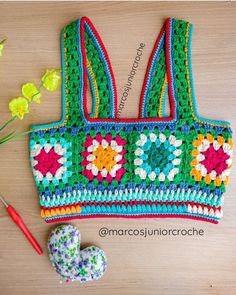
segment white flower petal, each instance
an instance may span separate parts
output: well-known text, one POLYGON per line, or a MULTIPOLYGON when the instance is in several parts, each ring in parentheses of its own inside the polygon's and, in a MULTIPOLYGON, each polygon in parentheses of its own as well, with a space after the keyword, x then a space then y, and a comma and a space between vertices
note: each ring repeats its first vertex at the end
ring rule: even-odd
POLYGON ((90 154, 85 158, 89 161, 92 161, 96 159, 96 156, 92 154, 90 154))
POLYGON ((31 156, 33 157, 37 156, 40 152, 42 148, 41 145, 37 144, 36 144, 31 152, 31 156))
POLYGON ((55 176, 57 179, 61 179, 63 172, 67 170, 66 169, 65 167, 60 167, 56 172, 55 176))
POLYGON ((209 148, 210 144, 208 140, 204 139, 202 143, 198 148, 199 151, 203 152, 207 150, 209 148))
POLYGON ((55 144, 54 148, 55 152, 59 155, 62 155, 66 153, 66 149, 62 148, 63 147, 59 144, 55 144))
POLYGON ((34 170, 33 172, 34 176, 38 179, 36 180, 42 181, 43 177, 43 175, 40 171, 36 170, 34 170))
POLYGON ((202 165, 200 171, 202 176, 205 177, 207 174, 207 170, 204 165, 202 165))
POLYGON ((88 148, 87 146, 87 151, 90 153, 96 150, 97 149, 92 143, 88 148))
POLYGON ((178 147, 182 145, 182 140, 176 140, 173 145, 176 147, 178 147))
POLYGON ((92 167, 91 171, 93 175, 97 176, 99 171, 98 172, 98 168, 94 165, 92 165, 92 167))
POLYGON ((146 179, 147 175, 146 171, 141 168, 136 168, 135 170, 135 174, 139 175, 141 179, 146 179))
POLYGON ((156 179, 156 174, 153 170, 148 176, 152 182, 153 181, 156 179))
POLYGON ((179 168, 175 168, 177 167, 174 168, 169 172, 172 173, 175 175, 179 173, 179 168))
POLYGON ((176 156, 177 156, 181 155, 182 151, 181 149, 177 149, 172 153, 176 156))
POLYGON ((62 164, 66 163, 67 159, 63 157, 60 158, 60 160, 59 158, 57 162, 62 164))
POLYGON ((229 176, 231 171, 230 169, 227 169, 223 172, 225 172, 226 176, 229 176))
POLYGON ((139 156, 143 155, 144 151, 142 149, 138 148, 135 150, 135 155, 138 156, 139 156))
POLYGON ((116 176, 116 172, 120 169, 122 165, 121 164, 117 164, 113 166, 109 173, 110 173, 111 176, 114 177, 116 176))
POLYGON ((210 174, 209 174, 212 180, 215 180, 217 175, 216 171, 214 170, 212 170, 210 174))
POLYGON ((200 163, 196 165, 195 168, 196 170, 201 171, 202 167, 203 166, 204 168, 204 165, 200 164, 200 163))
POLYGON ((167 137, 163 134, 161 133, 159 134, 159 138, 161 142, 161 143, 165 142, 166 138, 167 137))
POLYGON ((166 177, 164 173, 162 172, 161 172, 158 177, 159 181, 164 181, 166 177))
POLYGON ((99 145, 99 142, 98 141, 94 139, 92 142, 92 145, 97 149, 99 145))
POLYGON ((44 145, 44 149, 47 154, 51 149, 53 147, 51 145, 47 143, 47 144, 44 145))
POLYGON ((147 139, 146 135, 142 134, 141 133, 140 138, 136 143, 136 145, 141 146, 142 146, 146 143, 147 139))
POLYGON ((108 146, 109 144, 104 138, 101 143, 102 146, 105 150, 108 146))
POLYGON ((115 140, 111 140, 111 141, 110 145, 113 150, 115 150, 118 145, 116 141, 115 140))
POLYGON ((140 134, 140 139, 144 141, 147 141, 147 136, 144 134, 140 134))
POLYGON ((123 148, 124 147, 117 145, 115 148, 111 148, 118 153, 122 152, 123 148))
POLYGON ((179 158, 177 158, 173 160, 172 159, 172 163, 175 165, 179 165, 181 161, 179 158))
POLYGON ((86 169, 88 170, 92 170, 92 167, 95 166, 91 163, 90 163, 86 165, 86 169))
POLYGON ((137 159, 134 159, 134 164, 137 166, 142 165, 143 161, 143 160, 139 158, 135 158, 137 159))
POLYGON ((176 137, 174 135, 170 135, 169 140, 170 144, 173 145, 174 145, 175 141, 176 141, 176 137))
POLYGON ((53 175, 49 172, 46 173, 46 177, 48 180, 52 180, 53 175))
POLYGON ((227 174, 226 170, 222 172, 220 176, 221 180, 224 181, 226 180, 227 174))
POLYGON ((221 145, 217 142, 219 141, 214 140, 213 145, 214 149, 217 151, 220 147, 221 145))
POLYGON ((139 167, 135 169, 135 174, 137 175, 141 174, 140 173, 141 168, 139 167))
POLYGON ((36 166, 38 163, 39 162, 33 159, 31 161, 31 165, 34 166, 36 166))
POLYGON ((228 143, 224 143, 223 145, 223 149, 226 154, 228 154, 231 149, 231 147, 228 143))
POLYGON ((173 168, 169 173, 167 177, 170 181, 173 181, 175 175, 178 174, 179 170, 178 168, 173 168))
POLYGON ((106 169, 107 168, 103 168, 101 171, 101 175, 104 177, 106 177, 108 172, 106 169))
POLYGON ((152 133, 150 133, 149 137, 152 142, 155 142, 157 138, 156 134, 152 133))
POLYGON ((200 162, 204 160, 205 158, 205 156, 204 155, 200 153, 199 156, 198 154, 196 158, 198 162, 200 162))
POLYGON ((117 163, 118 162, 122 159, 122 155, 119 154, 115 156, 114 159, 117 163))

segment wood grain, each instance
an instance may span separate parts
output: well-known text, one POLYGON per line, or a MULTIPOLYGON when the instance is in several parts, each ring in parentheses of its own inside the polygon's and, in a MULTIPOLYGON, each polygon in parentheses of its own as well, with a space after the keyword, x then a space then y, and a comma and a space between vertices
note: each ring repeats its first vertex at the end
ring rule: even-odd
MULTIPOLYGON (((28 152, 28 138, 24 137, 14 142, 0 147, 0 191, 6 198, 20 213, 45 250, 45 254, 41 257, 37 256, 23 236, 13 224, 2 207, 0 209, 0 295, 16 295, 107 294, 210 295, 236 295, 236 219, 235 208, 236 174, 234 168, 226 195, 223 221, 218 225, 175 219, 171 220, 151 219, 136 220, 114 219, 101 219, 73 221, 81 229, 83 245, 95 244, 103 248, 107 253, 109 266, 106 274, 100 281, 82 285, 77 283, 60 285, 58 277, 50 265, 46 251, 47 236, 54 225, 48 225, 40 218, 37 192, 29 165, 28 152), (147 238, 123 236, 100 238, 97 231, 104 226, 115 229, 138 228, 202 228, 205 232, 203 237, 170 237, 151 236, 147 238)), ((46 68, 60 68, 59 34, 63 26, 75 19, 85 15, 91 18, 101 35, 110 55, 116 77, 119 99, 131 68, 137 47, 141 42, 145 43, 143 54, 128 100, 121 116, 138 116, 138 101, 146 65, 155 40, 165 18, 170 16, 191 21, 195 27, 193 38, 193 65, 198 109, 201 115, 210 118, 231 121, 233 130, 236 126, 235 114, 236 110, 236 58, 236 4, 229 2, 188 3, 142 2, 42 2, 14 3, 0 2, 0 39, 7 36, 8 40, 4 56, 0 59, 0 124, 9 118, 7 105, 10 98, 19 96, 21 84, 28 81, 37 83, 46 68)), ((30 113, 24 121, 15 123, 14 127, 25 131, 31 124, 46 123, 60 119, 61 109, 60 91, 52 94, 44 92, 42 105, 32 105, 30 113)))

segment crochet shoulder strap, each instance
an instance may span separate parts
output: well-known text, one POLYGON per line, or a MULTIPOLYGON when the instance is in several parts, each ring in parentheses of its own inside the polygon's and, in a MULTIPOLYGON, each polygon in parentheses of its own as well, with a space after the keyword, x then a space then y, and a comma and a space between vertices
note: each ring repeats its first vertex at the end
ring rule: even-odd
MULTIPOLYGON (((130 119, 124 120, 120 120, 116 117, 117 111, 117 95, 114 76, 108 54, 100 37, 92 23, 87 17, 83 17, 67 26, 64 30, 62 41, 62 45, 64 49, 64 54, 62 62, 64 75, 64 89, 66 120, 68 126, 81 125, 84 118, 88 118, 94 121, 98 120, 102 122, 106 121, 129 122, 130 119), (93 103, 91 115, 87 108, 87 84, 89 80, 92 92, 93 103)), ((135 122, 141 120, 167 121, 174 119, 178 121, 180 125, 191 124, 197 121, 211 122, 211 124, 225 124, 225 122, 208 120, 197 115, 191 70, 191 39, 192 25, 188 22, 177 20, 171 18, 166 20, 157 40, 150 58, 141 93, 139 112, 139 117, 135 122), (164 112, 165 104, 165 100, 167 92, 170 100, 170 116, 166 119, 164 112)))
POLYGON ((74 125, 80 116, 86 114, 93 118, 114 118, 115 112, 115 104, 116 94, 115 85, 110 62, 105 48, 96 30, 88 18, 85 17, 72 23, 65 28, 62 42, 64 47, 64 60, 65 82, 68 116, 67 121, 74 125), (92 106, 92 113, 88 115, 86 93, 87 89, 87 76, 90 83, 93 103, 92 106))
POLYGON ((143 118, 147 117, 154 118, 159 117, 157 118, 165 117, 165 104, 168 91, 167 92, 168 87, 167 62, 172 63, 174 75, 173 79, 174 89, 178 105, 178 115, 180 119, 188 120, 192 115, 191 103, 192 103, 189 77, 188 72, 188 66, 190 46, 190 34, 191 24, 181 20, 168 19, 161 32, 154 47, 149 63, 146 75, 146 82, 143 89, 143 100, 140 115, 143 118), (171 35, 170 41, 172 44, 172 60, 168 60, 166 56, 166 37, 167 33, 171 35), (170 32, 167 32, 167 22, 169 22, 169 28, 170 32))

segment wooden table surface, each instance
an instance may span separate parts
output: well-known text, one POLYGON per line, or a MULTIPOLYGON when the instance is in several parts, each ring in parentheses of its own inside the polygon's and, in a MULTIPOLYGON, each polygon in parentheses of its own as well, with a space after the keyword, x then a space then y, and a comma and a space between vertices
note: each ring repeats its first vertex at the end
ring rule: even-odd
MULTIPOLYGON (((217 225, 178 219, 147 219, 137 220, 115 219, 99 219, 75 221, 70 223, 78 225, 82 235, 83 246, 94 244, 104 249, 108 258, 108 271, 100 281, 84 284, 60 284, 60 279, 51 267, 46 250, 47 235, 55 225, 48 225, 41 219, 37 193, 29 163, 28 138, 24 137, 14 142, 0 147, 0 192, 17 209, 44 249, 43 257, 37 256, 23 236, 10 220, 2 205, 0 209, 0 295, 15 295, 112 294, 205 295, 211 294, 236 295, 236 174, 234 168, 226 195, 223 220, 217 225), (98 231, 103 226, 111 229, 144 228, 155 229, 191 228, 204 229, 204 236, 184 237, 162 236, 141 237, 121 236, 99 237, 98 231)), ((134 59, 137 47, 141 42, 146 43, 133 86, 121 116, 136 117, 138 112, 138 99, 148 58, 158 33, 165 18, 170 16, 190 21, 195 27, 193 38, 193 65, 198 109, 200 114, 206 117, 231 121, 234 131, 236 126, 236 3, 228 2, 189 3, 99 2, 50 2, 6 3, 0 2, 0 39, 7 36, 8 40, 3 57, 0 60, 0 124, 9 118, 8 103, 10 98, 19 96, 22 83, 30 81, 37 83, 46 68, 60 68, 60 57, 59 36, 61 28, 70 22, 84 15, 89 16, 97 27, 109 52, 116 78, 118 91, 120 97, 134 59)), ((44 92, 41 105, 32 105, 30 113, 22 122, 17 121, 13 127, 25 131, 31 124, 52 122, 60 119, 61 109, 60 90, 55 93, 44 92)))

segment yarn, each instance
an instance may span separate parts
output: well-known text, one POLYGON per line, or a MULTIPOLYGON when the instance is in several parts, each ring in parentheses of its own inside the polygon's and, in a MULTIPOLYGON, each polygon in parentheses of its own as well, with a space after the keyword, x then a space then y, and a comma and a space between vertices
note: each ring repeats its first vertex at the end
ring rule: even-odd
POLYGON ((140 99, 139 119, 125 118, 117 119, 117 96, 114 76, 108 55, 100 37, 89 19, 85 17, 67 26, 63 31, 62 39, 63 93, 63 117, 60 122, 35 126, 30 136, 31 165, 39 193, 42 217, 48 222, 52 222, 77 218, 106 217, 174 217, 189 218, 217 223, 222 216, 223 197, 228 183, 232 160, 233 145, 231 128, 228 122, 211 120, 202 118, 197 114, 193 88, 191 65, 191 41, 192 25, 184 20, 167 19, 154 46, 148 65, 140 99), (88 114, 86 93, 87 89, 87 77, 91 87, 93 102, 92 113, 88 114), (170 117, 164 114, 167 91, 170 104, 170 117))

